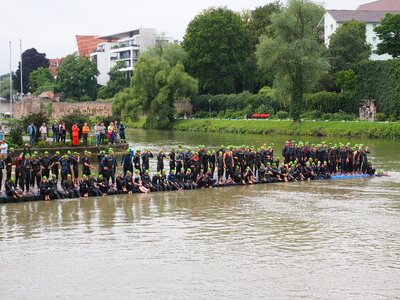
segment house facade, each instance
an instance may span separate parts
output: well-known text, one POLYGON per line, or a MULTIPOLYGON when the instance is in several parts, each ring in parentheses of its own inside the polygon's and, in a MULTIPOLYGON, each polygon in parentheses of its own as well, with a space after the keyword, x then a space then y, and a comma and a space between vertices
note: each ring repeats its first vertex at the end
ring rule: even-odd
POLYGON ((131 76, 135 66, 141 53, 145 51, 149 48, 155 46, 157 42, 168 43, 172 43, 176 42, 173 38, 159 37, 155 29, 143 28, 133 30, 116 34, 100 37, 101 40, 111 41, 113 42, 102 42, 98 44, 96 50, 90 54, 91 60, 95 62, 99 71, 98 84, 103 85, 107 84, 109 77, 108 73, 112 67, 114 67, 118 62, 122 62, 123 66, 120 70, 126 72, 129 77, 131 76))
POLYGON ((371 49, 372 51, 370 59, 373 60, 387 60, 392 58, 389 54, 380 55, 376 54, 377 46, 380 42, 379 38, 374 31, 375 27, 379 26, 382 18, 384 18, 387 13, 400 13, 395 11, 384 11, 362 10, 327 10, 323 18, 320 23, 320 25, 324 30, 324 42, 326 47, 329 47, 330 39, 331 37, 342 24, 347 21, 356 20, 366 24, 366 39, 367 43, 371 45, 371 49))

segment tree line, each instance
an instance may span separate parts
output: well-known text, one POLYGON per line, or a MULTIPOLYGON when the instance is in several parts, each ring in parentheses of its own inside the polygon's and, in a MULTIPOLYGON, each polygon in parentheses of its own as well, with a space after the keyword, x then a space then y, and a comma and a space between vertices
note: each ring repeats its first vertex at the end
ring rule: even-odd
MULTIPOLYGON (((294 120, 298 121, 309 103, 305 103, 305 95, 312 93, 328 92, 342 95, 338 101, 354 100, 355 85, 360 71, 359 64, 368 60, 371 54, 371 47, 366 41, 366 24, 353 20, 346 22, 331 36, 329 48, 325 47, 321 38, 322 29, 318 26, 325 12, 324 8, 310 0, 289 0, 286 6, 278 1, 250 10, 236 12, 223 7, 206 9, 194 18, 189 24, 181 45, 167 45, 159 44, 141 55, 136 65, 131 79, 127 78, 118 65, 109 71, 110 80, 106 86, 101 87, 96 84, 97 69, 94 63, 87 59, 74 54, 68 55, 58 69, 58 75, 56 81, 48 70, 48 61, 43 53, 39 53, 34 49, 25 50, 22 58, 24 63, 24 92, 39 92, 44 89, 53 88, 64 93, 66 98, 78 101, 82 101, 99 98, 111 98, 113 102, 113 113, 125 119, 135 120, 142 115, 147 117, 147 127, 152 128, 167 128, 174 118, 175 113, 173 103, 177 98, 192 98, 198 95, 224 95, 245 93, 258 94, 262 88, 267 86, 272 88, 274 101, 278 101, 281 109, 287 109, 294 120), (29 58, 35 58, 35 63, 24 62, 24 53, 29 58)), ((396 59, 400 54, 400 15, 389 13, 375 30, 381 41, 377 50, 378 54, 388 53, 396 59)), ((19 89, 19 74, 17 69, 14 79, 15 88, 19 89)), ((268 108, 268 103, 264 101, 262 105, 268 108)))

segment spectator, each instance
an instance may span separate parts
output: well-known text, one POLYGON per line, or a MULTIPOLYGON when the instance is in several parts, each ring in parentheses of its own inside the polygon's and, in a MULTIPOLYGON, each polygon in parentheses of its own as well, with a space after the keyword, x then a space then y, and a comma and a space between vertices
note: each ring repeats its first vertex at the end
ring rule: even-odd
POLYGON ((113 144, 113 138, 114 128, 115 130, 114 125, 114 123, 112 122, 111 121, 107 129, 107 137, 109 141, 109 144, 113 144))
POLYGON ((6 143, 5 142, 5 132, 1 125, 0 126, 0 144, 6 143))
POLYGON ((66 139, 66 131, 67 133, 65 123, 66 122, 62 121, 59 126, 59 134, 61 142, 65 143, 66 139))
POLYGON ((74 123, 72 127, 72 143, 74 147, 78 146, 79 142, 79 132, 80 130, 76 123, 74 123))
POLYGON ((59 142, 60 137, 59 136, 59 125, 56 121, 52 126, 53 140, 53 142, 59 142))
POLYGON ((104 122, 102 122, 100 128, 100 144, 104 144, 104 142, 106 135, 106 128, 104 124, 104 122))
POLYGON ((100 127, 99 122, 96 122, 96 125, 94 126, 95 138, 95 145, 98 146, 100 145, 100 137, 101 125, 100 127))
POLYGON ((122 124, 122 120, 119 125, 119 129, 120 141, 123 143, 127 142, 125 140, 125 127, 123 123, 122 124))
POLYGON ((46 123, 43 123, 39 130, 40 131, 41 139, 41 140, 46 141, 47 139, 47 128, 46 123))
POLYGON ((33 122, 27 127, 27 130, 26 130, 29 135, 30 139, 30 145, 33 146, 34 146, 36 141, 37 129, 33 122))
POLYGON ((88 145, 88 137, 90 130, 90 128, 86 122, 85 122, 82 128, 82 135, 83 141, 83 145, 86 146, 88 145))

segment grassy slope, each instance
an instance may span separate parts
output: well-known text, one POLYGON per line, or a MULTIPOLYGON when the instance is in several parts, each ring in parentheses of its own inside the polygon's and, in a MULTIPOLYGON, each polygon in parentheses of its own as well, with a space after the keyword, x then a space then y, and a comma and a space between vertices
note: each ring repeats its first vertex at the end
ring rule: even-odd
POLYGON ((356 137, 382 138, 389 139, 400 139, 400 123, 361 122, 325 122, 321 121, 311 122, 303 122, 299 124, 294 124, 290 121, 243 120, 223 120, 201 119, 190 119, 186 120, 177 120, 173 126, 173 130, 230 133, 270 134, 316 136, 333 136, 356 137))

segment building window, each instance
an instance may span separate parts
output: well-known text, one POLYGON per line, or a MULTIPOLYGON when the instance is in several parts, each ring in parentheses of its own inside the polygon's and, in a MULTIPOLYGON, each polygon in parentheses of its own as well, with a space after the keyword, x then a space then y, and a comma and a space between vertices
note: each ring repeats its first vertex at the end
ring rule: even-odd
POLYGON ((377 38, 375 37, 372 38, 373 42, 376 42, 377 38))
POLYGON ((331 24, 330 27, 331 30, 333 30, 333 24, 331 24))

